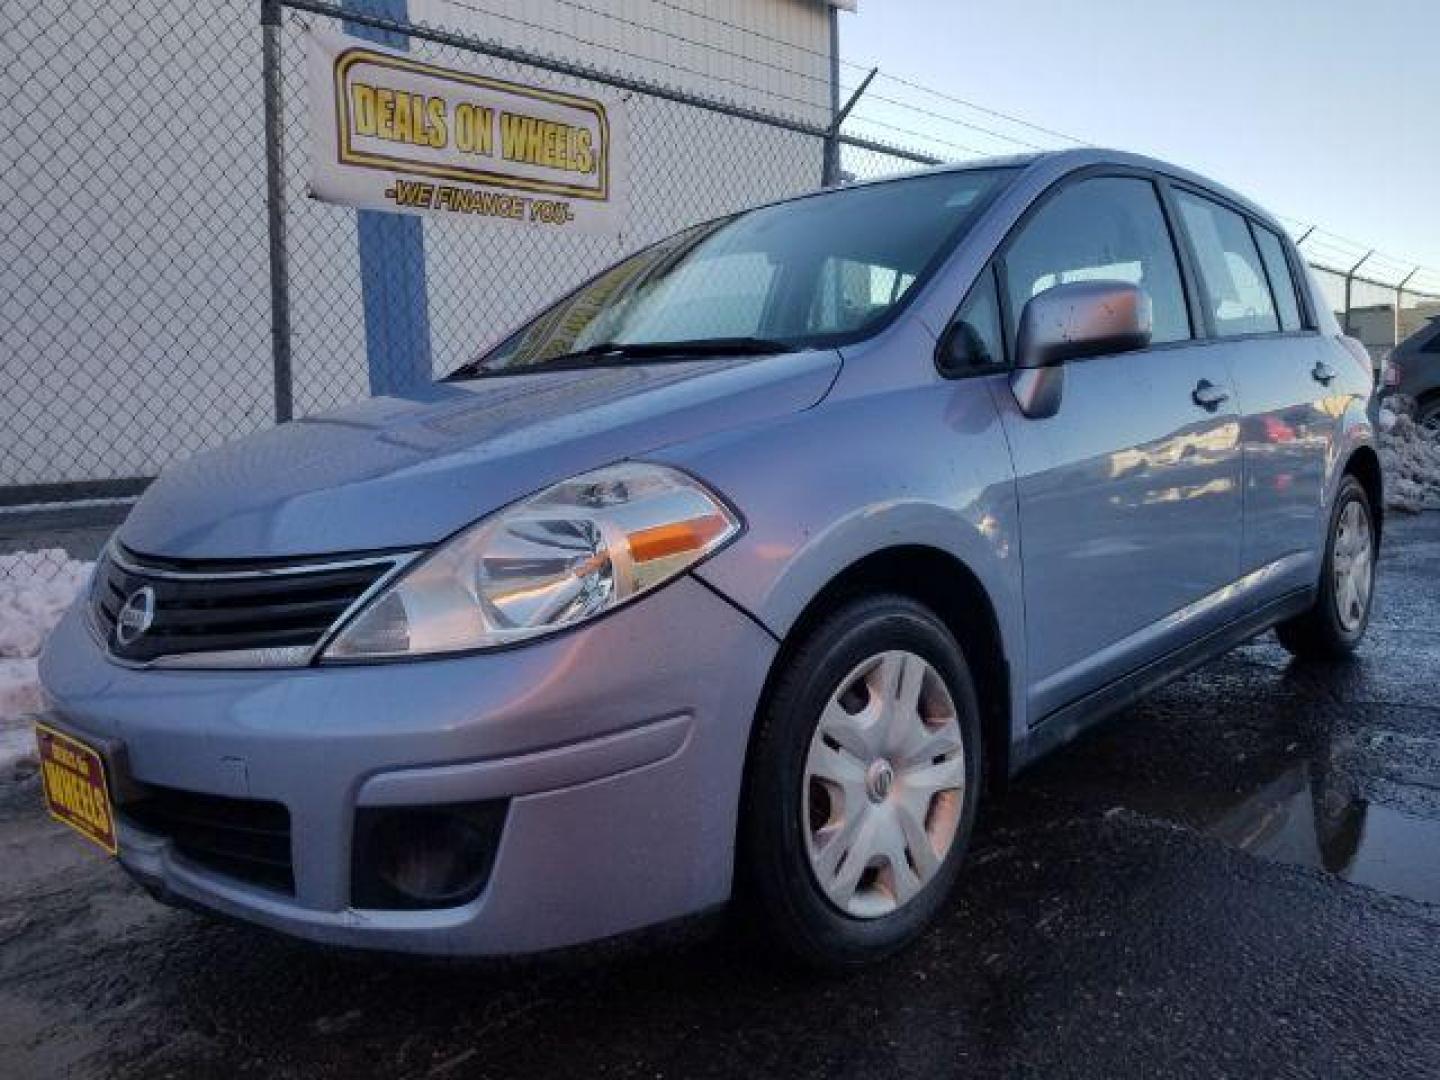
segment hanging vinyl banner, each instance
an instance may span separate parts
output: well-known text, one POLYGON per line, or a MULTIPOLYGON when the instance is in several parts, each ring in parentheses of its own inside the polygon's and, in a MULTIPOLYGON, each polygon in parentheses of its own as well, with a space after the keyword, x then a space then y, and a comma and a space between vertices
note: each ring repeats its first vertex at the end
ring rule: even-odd
POLYGON ((626 125, 622 102, 498 79, 479 72, 436 64, 355 38, 307 30, 308 85, 312 143, 311 195, 324 201, 363 208, 448 216, 521 227, 617 234, 622 230, 627 182, 625 154, 626 125))

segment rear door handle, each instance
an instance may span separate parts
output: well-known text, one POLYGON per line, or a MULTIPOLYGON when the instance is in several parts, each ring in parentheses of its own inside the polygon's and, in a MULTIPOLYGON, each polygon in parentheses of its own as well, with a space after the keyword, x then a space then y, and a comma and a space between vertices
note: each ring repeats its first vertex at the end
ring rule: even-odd
POLYGON ((1206 379, 1201 379, 1192 392, 1192 399, 1196 405, 1209 411, 1214 412, 1229 399, 1229 394, 1206 379))
POLYGON ((1313 378, 1318 382, 1327 386, 1336 376, 1336 372, 1322 361, 1317 361, 1311 373, 1313 378))

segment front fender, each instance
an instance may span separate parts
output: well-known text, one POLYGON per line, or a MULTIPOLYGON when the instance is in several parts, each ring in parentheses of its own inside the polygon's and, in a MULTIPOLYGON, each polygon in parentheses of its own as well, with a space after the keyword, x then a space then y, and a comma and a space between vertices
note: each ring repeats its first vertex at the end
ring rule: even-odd
POLYGON ((865 557, 890 548, 913 545, 932 547, 959 560, 974 574, 992 602, 1012 677, 1012 715, 1017 715, 1025 669, 1018 516, 1011 458, 986 377, 955 382, 939 381, 849 398, 832 398, 813 409, 740 436, 728 434, 665 451, 662 459, 692 472, 720 491, 740 512, 747 526, 742 538, 696 570, 699 577, 748 612, 781 640, 789 633, 809 603, 839 574, 865 557))

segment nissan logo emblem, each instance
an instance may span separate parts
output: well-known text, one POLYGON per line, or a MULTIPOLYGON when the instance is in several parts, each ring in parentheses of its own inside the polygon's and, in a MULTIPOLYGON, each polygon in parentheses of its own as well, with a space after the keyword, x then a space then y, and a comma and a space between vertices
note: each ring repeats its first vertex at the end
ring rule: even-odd
POLYGON ((153 588, 145 586, 132 593, 127 599, 116 617, 115 636, 118 643, 123 646, 128 646, 142 636, 152 625, 155 613, 156 599, 153 588))

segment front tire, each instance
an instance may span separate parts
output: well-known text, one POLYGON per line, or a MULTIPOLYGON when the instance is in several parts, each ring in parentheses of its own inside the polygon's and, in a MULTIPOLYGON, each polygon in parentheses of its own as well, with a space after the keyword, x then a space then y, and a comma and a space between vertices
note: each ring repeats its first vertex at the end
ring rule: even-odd
POLYGON ((1372 607, 1377 539, 1372 507, 1364 486, 1352 474, 1343 477, 1331 515, 1318 595, 1312 609, 1276 627, 1280 643, 1295 656, 1307 659, 1339 659, 1349 656, 1362 640, 1369 622, 1372 607))
POLYGON ((742 815, 742 868, 763 932, 790 957, 821 970, 846 971, 887 956, 916 938, 942 907, 956 878, 973 828, 982 772, 979 712, 973 683, 962 653, 948 629, 929 609, 903 596, 883 595, 850 601, 816 626, 787 660, 757 721, 742 815))

